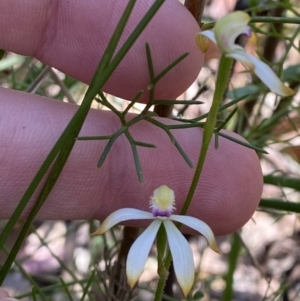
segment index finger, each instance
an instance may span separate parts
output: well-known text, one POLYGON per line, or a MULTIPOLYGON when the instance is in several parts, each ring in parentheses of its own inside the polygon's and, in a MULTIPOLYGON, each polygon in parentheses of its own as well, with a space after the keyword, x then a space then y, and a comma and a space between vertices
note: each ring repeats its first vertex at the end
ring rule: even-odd
MULTIPOLYGON (((0 1, 2 11, 0 21, 0 48, 21 54, 33 56, 45 63, 58 69, 84 82, 89 83, 104 51, 128 2, 124 0, 120 1, 92 0, 88 1, 78 0, 69 1, 65 0, 21 1, 17 0, 0 1)), ((104 91, 125 99, 131 100, 141 89, 145 91, 139 101, 147 101, 149 95, 147 88, 150 82, 145 47, 146 42, 150 43, 155 73, 159 73, 183 53, 187 52, 190 54, 184 60, 159 81, 155 88, 155 99, 174 99, 185 91, 195 79, 199 72, 204 58, 194 42, 194 35, 200 30, 197 23, 187 9, 177 0, 166 0, 162 6, 122 61, 104 87, 104 91)), ((137 1, 122 36, 119 48, 124 42, 154 2, 154 0, 137 1)))

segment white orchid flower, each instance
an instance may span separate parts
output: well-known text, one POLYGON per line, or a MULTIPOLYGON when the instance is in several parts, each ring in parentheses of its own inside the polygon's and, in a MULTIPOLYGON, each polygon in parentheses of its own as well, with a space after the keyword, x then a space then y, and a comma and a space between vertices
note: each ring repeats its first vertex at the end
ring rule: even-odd
POLYGON ((181 233, 172 221, 178 222, 187 226, 201 233, 207 240, 210 246, 214 251, 219 252, 213 232, 206 223, 193 217, 181 215, 173 215, 172 213, 175 208, 175 200, 174 191, 166 186, 163 185, 153 191, 154 193, 150 200, 150 207, 153 213, 131 208, 125 208, 115 211, 106 218, 97 231, 92 234, 92 236, 101 235, 117 224, 124 221, 133 220, 153 219, 153 221, 137 239, 133 244, 128 254, 126 265, 126 272, 129 285, 133 288, 142 273, 148 256, 160 226, 163 225, 166 231, 167 238, 173 261, 175 273, 179 284, 185 296, 189 293, 194 281, 194 264, 192 251, 189 244, 181 233))
POLYGON ((249 54, 239 45, 234 42, 239 35, 243 34, 250 38, 251 34, 251 29, 248 25, 250 17, 247 13, 240 11, 236 11, 225 16, 216 22, 214 30, 207 30, 197 34, 195 39, 198 46, 202 52, 206 52, 208 45, 207 38, 214 42, 225 55, 226 56, 238 60, 248 69, 255 73, 270 90, 279 95, 284 97, 289 96, 294 94, 294 91, 282 83, 281 81, 269 66, 256 57, 249 54))

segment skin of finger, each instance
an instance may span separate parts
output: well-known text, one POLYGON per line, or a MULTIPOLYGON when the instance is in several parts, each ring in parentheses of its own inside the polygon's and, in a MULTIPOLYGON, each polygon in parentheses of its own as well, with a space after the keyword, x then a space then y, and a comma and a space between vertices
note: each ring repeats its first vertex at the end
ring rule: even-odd
POLYGON ((7 295, 2 297, 0 294, 0 301, 17 301, 17 299, 13 298, 11 298, 7 295))
POLYGON ((17 301, 17 299, 12 298, 11 299, 9 295, 4 289, 0 288, 0 301, 17 301))
POLYGON ((7 299, 3 297, 9 297, 9 295, 6 291, 1 288, 0 289, 0 301, 2 301, 3 298, 3 300, 7 299))
MULTIPOLYGON (((14 0, 8 1, 0 0, 2 15, 0 22, 0 48, 25 55, 34 56, 43 62, 60 70, 84 82, 89 83, 103 53, 128 2, 124 1, 91 0, 87 3, 83 0, 54 0, 26 1, 14 0)), ((153 60, 154 70, 156 75, 182 54, 188 52, 189 56, 158 82, 155 88, 155 99, 174 99, 184 92, 196 78, 201 68, 203 61, 203 56, 195 44, 194 39, 195 34, 200 31, 198 24, 188 10, 177 0, 166 0, 162 6, 105 85, 104 90, 109 93, 128 100, 132 99, 140 90, 145 90, 140 101, 147 102, 149 94, 147 88, 150 82, 145 47, 146 41, 150 44, 153 60)), ((155 0, 137 1, 121 39, 118 49, 120 48, 155 0)))
MULTIPOLYGON (((175 213, 179 213, 190 186, 194 171, 185 162, 164 132, 148 123, 143 121, 131 128, 131 133, 136 140, 155 144, 155 149, 139 147, 138 151, 145 181, 140 185, 137 177, 130 145, 124 136, 119 137, 113 146, 103 166, 99 169, 96 165, 105 146, 106 141, 77 141, 60 178, 40 212, 38 219, 89 219, 93 218, 103 220, 110 213, 120 208, 131 207, 149 211, 149 198, 155 189, 164 183, 175 191, 177 209, 175 213)), ((0 132, 1 150, 0 154, 1 170, 0 191, 1 195, 0 204, 0 218, 9 218, 18 202, 46 156, 76 110, 76 106, 29 94, 4 89, 0 89, 0 132)), ((218 150, 211 143, 203 172, 188 214, 201 219, 210 225, 216 235, 223 235, 236 230, 249 220, 256 208, 262 192, 262 174, 258 157, 254 151, 229 141, 220 137, 218 150)), ((80 134, 89 136, 110 135, 120 127, 120 123, 111 112, 91 110, 80 134)), ((198 157, 203 130, 197 129, 173 130, 174 134, 195 165, 198 157)), ((131 226, 143 226, 143 223, 132 222, 131 226)), ((159 119, 163 122, 173 123, 174 121, 159 119)))

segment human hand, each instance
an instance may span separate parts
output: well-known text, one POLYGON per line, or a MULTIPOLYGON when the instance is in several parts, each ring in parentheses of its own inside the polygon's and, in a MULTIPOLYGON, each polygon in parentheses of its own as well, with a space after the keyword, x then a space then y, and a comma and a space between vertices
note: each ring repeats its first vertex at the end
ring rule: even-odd
MULTIPOLYGON (((103 219, 111 212, 124 207, 134 207, 147 210, 149 198, 155 188, 164 184, 175 190, 177 208, 180 210, 188 191, 194 171, 188 167, 172 144, 161 130, 147 123, 141 122, 130 131, 137 140, 155 144, 157 149, 139 148, 145 182, 141 185, 137 180, 131 149, 124 136, 118 139, 101 169, 95 167, 106 141, 81 141, 77 142, 58 182, 38 215, 39 219, 103 219)), ((0 21, 0 48, 35 57, 85 82, 89 82, 105 47, 125 7, 125 1, 81 1, 58 1, 26 2, 14 1, 2 1, 2 17, 0 21)), ((76 110, 75 106, 51 100, 35 95, 0 89, 0 129, 2 178, 0 182, 1 204, 0 218, 8 218, 51 148, 76 110)), ((148 85, 149 81, 144 47, 146 41, 150 43, 155 64, 157 73, 185 51, 191 54, 158 84, 156 98, 175 98, 187 88, 197 75, 202 64, 202 56, 194 43, 194 34, 200 30, 193 18, 177 0, 168 0, 125 58, 105 87, 107 92, 129 99, 148 85)), ((217 235, 229 233, 241 227, 252 215, 259 201, 262 188, 262 176, 259 161, 255 152, 220 137, 218 151, 212 146, 209 151, 202 176, 188 214, 198 217, 208 223, 217 235)), ((83 136, 109 135, 120 127, 119 121, 111 112, 91 110, 81 132, 83 136)), ((199 129, 177 130, 174 135, 195 164, 198 157, 202 135, 199 129)), ((138 1, 129 25, 134 26, 147 10, 151 1, 138 1)), ((170 123, 174 121, 161 119, 162 123, 170 123)), ((134 226, 143 225, 135 221, 134 226)))

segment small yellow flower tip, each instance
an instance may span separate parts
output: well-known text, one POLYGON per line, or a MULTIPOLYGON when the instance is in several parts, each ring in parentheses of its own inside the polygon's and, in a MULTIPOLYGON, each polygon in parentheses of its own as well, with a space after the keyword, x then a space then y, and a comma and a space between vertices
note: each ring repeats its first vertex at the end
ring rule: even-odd
POLYGON ((187 296, 189 293, 191 289, 191 287, 189 287, 181 286, 182 291, 184 295, 184 297, 188 297, 187 296))
POLYGON ((282 96, 286 97, 289 96, 293 96, 295 93, 296 92, 284 84, 282 82, 281 85, 280 89, 282 92, 282 96))
POLYGON ((256 74, 265 85, 272 91, 276 94, 285 97, 293 95, 294 91, 284 84, 280 79, 268 65, 256 57, 249 54, 242 50, 236 50, 227 54, 227 56, 235 59, 241 62, 245 67, 251 71, 256 74))
POLYGON ((103 234, 107 231, 103 231, 105 230, 102 226, 102 224, 96 231, 91 234, 91 236, 98 236, 103 234))
POLYGON ((195 41, 198 47, 201 51, 202 53, 206 53, 209 47, 209 39, 205 36, 200 34, 196 34, 195 39, 195 41))
POLYGON ((153 215, 156 217, 160 216, 161 217, 169 217, 172 213, 175 208, 175 196, 174 191, 165 185, 163 185, 156 189, 155 188, 153 195, 150 200, 150 207, 152 210, 153 215))
POLYGON ((137 279, 130 278, 127 274, 127 282, 131 289, 133 289, 135 286, 137 282, 137 279))
POLYGON ((209 241, 209 245, 212 250, 220 254, 222 253, 218 247, 216 242, 215 237, 210 243, 209 241))

